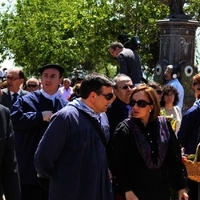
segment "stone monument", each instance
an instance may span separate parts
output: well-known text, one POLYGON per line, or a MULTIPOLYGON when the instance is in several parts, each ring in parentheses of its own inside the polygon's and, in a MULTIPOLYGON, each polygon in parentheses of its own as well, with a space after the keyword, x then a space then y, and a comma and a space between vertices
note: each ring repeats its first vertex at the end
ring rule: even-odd
POLYGON ((193 93, 191 89, 191 84, 193 75, 197 73, 197 68, 194 64, 195 50, 195 36, 197 27, 200 25, 198 21, 192 20, 190 16, 186 15, 183 10, 184 0, 168 0, 168 4, 170 8, 170 13, 167 19, 157 21, 157 24, 160 28, 160 43, 159 56, 159 60, 155 67, 154 80, 162 84, 165 84, 164 73, 167 65, 170 64, 176 66, 175 70, 179 80, 184 87, 185 93, 183 111, 191 107, 194 102, 194 97, 193 93))

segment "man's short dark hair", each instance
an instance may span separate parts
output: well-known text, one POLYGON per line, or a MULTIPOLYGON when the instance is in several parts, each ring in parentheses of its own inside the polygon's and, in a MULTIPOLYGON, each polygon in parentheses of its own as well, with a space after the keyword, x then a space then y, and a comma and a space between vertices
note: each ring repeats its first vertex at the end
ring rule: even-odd
POLYGON ((25 76, 23 71, 21 69, 19 72, 19 78, 21 79, 25 79, 25 76))
POLYGON ((124 45, 121 43, 116 41, 116 42, 111 43, 109 47, 109 49, 114 49, 115 51, 116 48, 120 48, 120 49, 124 48, 124 45))
POLYGON ((83 99, 87 99, 91 92, 94 92, 98 94, 101 94, 102 90, 102 86, 111 87, 113 87, 114 83, 107 77, 101 74, 94 73, 86 76, 83 80, 80 87, 80 95, 83 99))

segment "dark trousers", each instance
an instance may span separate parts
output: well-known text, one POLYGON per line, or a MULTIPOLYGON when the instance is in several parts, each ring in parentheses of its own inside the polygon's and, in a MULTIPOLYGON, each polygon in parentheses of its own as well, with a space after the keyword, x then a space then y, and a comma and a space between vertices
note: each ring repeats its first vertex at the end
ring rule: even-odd
POLYGON ((22 184, 21 187, 21 200, 48 200, 48 191, 39 186, 31 185, 26 185, 22 184))

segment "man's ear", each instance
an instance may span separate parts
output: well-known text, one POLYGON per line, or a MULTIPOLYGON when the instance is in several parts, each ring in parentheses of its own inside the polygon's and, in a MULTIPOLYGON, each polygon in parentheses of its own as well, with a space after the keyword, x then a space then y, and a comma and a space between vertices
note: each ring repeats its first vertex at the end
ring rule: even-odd
POLYGON ((63 78, 62 76, 59 80, 59 84, 61 84, 63 80, 63 78))

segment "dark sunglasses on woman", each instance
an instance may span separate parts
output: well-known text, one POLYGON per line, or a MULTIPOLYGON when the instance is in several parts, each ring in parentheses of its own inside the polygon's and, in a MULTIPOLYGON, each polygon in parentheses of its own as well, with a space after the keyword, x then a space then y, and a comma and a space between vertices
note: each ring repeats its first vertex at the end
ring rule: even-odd
POLYGON ((140 100, 136 101, 135 99, 131 99, 129 105, 132 107, 136 106, 135 105, 136 103, 138 107, 143 108, 144 108, 148 105, 152 105, 153 104, 144 100, 140 100))

